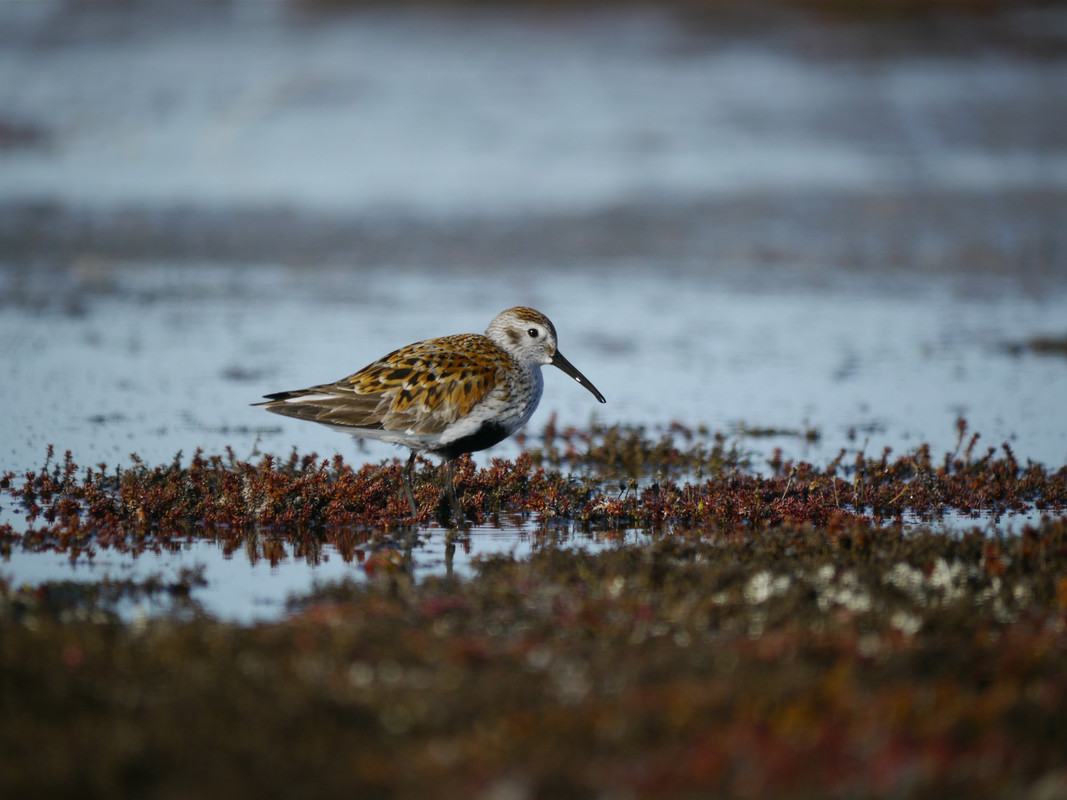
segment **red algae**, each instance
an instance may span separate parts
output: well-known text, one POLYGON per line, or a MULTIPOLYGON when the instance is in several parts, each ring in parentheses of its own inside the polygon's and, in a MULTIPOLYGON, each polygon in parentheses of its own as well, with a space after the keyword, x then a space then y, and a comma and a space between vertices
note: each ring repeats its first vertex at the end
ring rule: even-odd
MULTIPOLYGON (((894 458, 888 450, 875 459, 861 453, 846 461, 844 451, 825 468, 775 457, 766 476, 745 471, 719 442, 674 425, 668 433, 652 439, 639 429, 599 428, 583 434, 546 428, 543 448, 478 468, 466 457, 457 463, 456 485, 468 518, 479 523, 505 515, 531 516, 543 522, 560 521, 598 532, 637 527, 661 531, 757 531, 784 525, 808 525, 836 532, 865 523, 901 522, 904 517, 932 520, 949 511, 965 514, 1055 510, 1067 507, 1067 466, 1054 470, 1033 463, 1019 464, 1007 443, 975 455, 976 435, 963 447, 967 424, 960 420, 958 449, 936 461, 926 445, 894 458), (569 464, 576 472, 568 474, 538 464, 569 464), (556 441, 567 443, 563 455, 556 441)), ((438 466, 420 458, 416 486, 420 515, 412 521, 399 490, 401 463, 366 464, 355 469, 338 456, 328 460, 294 453, 282 462, 266 455, 254 462, 196 452, 188 464, 144 465, 110 471, 103 465, 80 470, 68 452, 60 463, 53 463, 51 450, 43 468, 1 478, 0 488, 24 509, 28 528, 18 533, 10 524, 0 530, 0 539, 33 550, 57 550, 74 553, 100 547, 136 552, 161 546, 176 536, 206 537, 236 548, 249 532, 284 542, 328 541, 344 549, 365 541, 372 532, 424 523, 448 512, 440 498, 438 466)))
POLYGON ((791 523, 738 536, 661 537, 649 545, 591 553, 546 549, 521 562, 504 556, 484 561, 475 580, 429 579, 419 583, 388 569, 379 581, 331 583, 293 604, 289 619, 243 628, 206 619, 149 619, 134 625, 64 612, 63 591, 0 590, 0 712, 0 744, 11 757, 0 762, 0 790, 5 796, 90 794, 99 796, 308 794, 411 798, 488 796, 506 790, 530 797, 977 797, 1058 796, 1067 762, 1067 519, 1030 526, 1016 536, 921 534, 861 527, 842 534, 791 523))
POLYGON ((419 461, 419 520, 406 519, 397 462, 360 466, 312 455, 253 461, 196 453, 187 464, 80 469, 69 456, 25 474, 0 476, 0 490, 25 510, 28 528, 0 531, 6 547, 70 551, 162 549, 192 536, 213 538, 232 553, 254 536, 265 559, 279 557, 285 543, 311 552, 325 541, 359 555, 370 581, 340 580, 290 600, 284 620, 246 627, 219 622, 199 610, 192 595, 204 578, 191 572, 174 581, 49 583, 30 588, 0 584, 0 743, 0 795, 11 796, 349 795, 400 798, 502 796, 676 798, 1057 797, 1067 788, 1067 516, 1046 517, 1012 533, 913 528, 895 524, 902 517, 1065 507, 1065 470, 1019 463, 1008 446, 979 453, 962 420, 957 449, 936 460, 926 446, 902 455, 839 457, 822 467, 776 456, 767 475, 751 474, 731 456, 710 464, 718 440, 677 426, 658 436, 631 429, 546 431, 545 448, 477 468, 469 458, 458 463, 456 484, 471 518, 526 517, 613 534, 635 526, 649 530, 648 542, 588 552, 546 546, 522 561, 502 555, 479 560, 474 577, 414 580, 396 543, 365 544, 384 530, 408 534, 442 510, 435 464, 419 461), (114 605, 147 597, 170 599, 173 613, 123 623, 114 605))

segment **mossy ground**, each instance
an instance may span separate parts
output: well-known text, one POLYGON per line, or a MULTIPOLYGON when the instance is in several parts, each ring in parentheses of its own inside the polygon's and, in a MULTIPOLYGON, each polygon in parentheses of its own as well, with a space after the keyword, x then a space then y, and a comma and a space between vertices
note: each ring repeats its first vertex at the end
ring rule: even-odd
MULTIPOLYGON (((114 613, 115 599, 142 592, 187 599, 201 577, 187 573, 171 584, 3 586, 0 598, 0 793, 6 797, 326 797, 647 798, 746 797, 1067 797, 1067 517, 1063 517, 1065 470, 1018 463, 1007 447, 979 454, 961 422, 959 448, 937 459, 925 447, 900 457, 842 457, 822 468, 778 459, 767 475, 752 475, 717 437, 677 427, 656 435, 631 430, 547 431, 539 447, 518 459, 462 468, 459 486, 472 519, 514 516, 606 532, 644 526, 652 542, 591 553, 549 547, 520 562, 507 557, 484 560, 473 578, 412 581, 402 563, 381 563, 368 580, 334 583, 293 601, 285 620, 252 626, 229 625, 195 611, 123 623, 114 613), (894 517, 1037 508, 1050 511, 1043 521, 1010 533, 903 530, 894 517)), ((395 464, 361 467, 294 456, 285 462, 194 457, 189 464, 82 470, 68 461, 4 480, 3 489, 33 517, 26 532, 6 531, 6 546, 84 552, 98 548, 163 548, 170 537, 197 535, 237 544, 250 534, 282 542, 328 541, 351 551, 408 531, 441 511, 429 464, 420 471, 421 519, 405 520, 395 464)))

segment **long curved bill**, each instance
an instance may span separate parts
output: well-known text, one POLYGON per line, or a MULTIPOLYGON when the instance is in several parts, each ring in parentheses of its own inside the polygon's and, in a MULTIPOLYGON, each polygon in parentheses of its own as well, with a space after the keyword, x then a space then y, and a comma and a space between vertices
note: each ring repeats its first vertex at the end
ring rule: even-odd
POLYGON ((602 394, 598 391, 584 375, 579 371, 557 350, 552 359, 551 364, 557 367, 571 377, 588 390, 597 398, 600 403, 607 403, 602 394))

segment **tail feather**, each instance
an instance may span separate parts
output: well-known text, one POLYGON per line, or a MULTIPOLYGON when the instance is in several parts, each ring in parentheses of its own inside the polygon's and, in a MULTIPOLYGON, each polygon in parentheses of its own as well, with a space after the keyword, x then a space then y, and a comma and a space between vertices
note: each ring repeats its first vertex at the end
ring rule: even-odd
POLYGON ((294 418, 322 423, 341 429, 381 429, 383 412, 381 397, 359 395, 347 389, 340 391, 335 387, 321 386, 302 390, 280 392, 264 396, 266 401, 252 405, 264 407, 271 412, 294 418))

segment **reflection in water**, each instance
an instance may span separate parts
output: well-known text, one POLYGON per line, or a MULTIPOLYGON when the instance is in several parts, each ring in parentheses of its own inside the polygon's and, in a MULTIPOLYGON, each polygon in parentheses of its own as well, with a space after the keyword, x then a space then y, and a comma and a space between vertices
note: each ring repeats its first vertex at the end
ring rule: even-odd
MULTIPOLYGON (((189 598, 206 613, 245 624, 284 616, 289 598, 308 594, 316 585, 348 580, 360 581, 404 577, 420 581, 431 575, 472 577, 478 559, 502 556, 520 559, 543 547, 570 547, 592 550, 647 540, 648 535, 635 532, 593 535, 571 533, 564 527, 536 531, 532 526, 476 526, 465 535, 433 526, 395 539, 368 539, 366 546, 350 550, 346 555, 331 543, 312 546, 287 544, 265 537, 249 536, 241 550, 234 551, 210 540, 194 539, 179 543, 174 549, 131 556, 102 549, 72 560, 69 555, 55 552, 29 553, 16 548, 0 564, 0 576, 15 586, 56 581, 176 581, 184 570, 197 569, 205 582, 192 588, 189 598)), ((118 603, 115 609, 126 620, 146 614, 169 613, 175 609, 167 597, 145 596, 118 603)))

